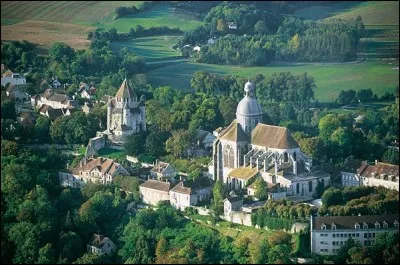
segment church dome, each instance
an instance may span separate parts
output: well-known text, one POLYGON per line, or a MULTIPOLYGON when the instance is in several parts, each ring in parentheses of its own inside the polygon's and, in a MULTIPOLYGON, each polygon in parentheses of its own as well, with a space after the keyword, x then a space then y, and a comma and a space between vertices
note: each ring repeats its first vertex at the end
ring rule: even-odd
POLYGON ((246 96, 239 102, 239 103, 237 107, 236 114, 247 116, 260 115, 263 113, 262 108, 256 99, 252 97, 246 96))

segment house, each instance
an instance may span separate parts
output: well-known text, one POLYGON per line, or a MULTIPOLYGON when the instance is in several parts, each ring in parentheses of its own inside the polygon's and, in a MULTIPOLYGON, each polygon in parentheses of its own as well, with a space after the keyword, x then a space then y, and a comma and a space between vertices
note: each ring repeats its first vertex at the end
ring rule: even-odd
POLYGON ((223 201, 224 203, 224 214, 225 216, 229 215, 232 211, 240 211, 242 207, 243 203, 243 199, 240 197, 228 197, 223 201))
MULTIPOLYGON (((281 199, 286 198, 287 193, 287 189, 279 186, 279 184, 275 185, 270 183, 267 183, 267 188, 268 186, 267 192, 268 200, 277 200, 281 199)), ((249 195, 255 197, 256 185, 254 181, 253 183, 248 186, 247 189, 247 195, 249 195)))
POLYGON ((84 102, 84 105, 82 106, 82 110, 85 114, 89 114, 93 107, 93 104, 92 103, 84 102))
POLYGON ((63 116, 63 113, 61 109, 55 109, 45 104, 41 106, 38 111, 40 115, 43 115, 48 117, 53 121, 54 121, 59 117, 63 116))
POLYGON ((89 253, 102 254, 110 254, 116 252, 116 245, 112 242, 110 238, 98 234, 94 234, 92 238, 87 246, 87 252, 89 253))
POLYGON ((109 100, 113 98, 113 97, 108 95, 104 95, 100 100, 99 102, 102 103, 106 104, 109 100))
POLYGON ((81 92, 85 90, 88 90, 89 89, 89 85, 87 83, 81 82, 80 82, 79 86, 79 90, 77 91, 81 92))
POLYGON ((92 87, 86 90, 83 90, 80 95, 81 95, 82 98, 93 99, 96 93, 96 88, 92 87))
POLYGON ((201 130, 202 129, 197 129, 195 133, 195 137, 196 145, 200 147, 205 149, 207 151, 211 151, 212 149, 213 143, 216 138, 213 134, 207 131, 201 130))
POLYGON ((214 37, 209 39, 208 39, 207 43, 208 45, 212 45, 216 43, 216 37, 214 37))
POLYGON ((154 166, 150 171, 150 174, 152 178, 160 180, 171 179, 173 179, 178 173, 177 171, 171 164, 164 162, 156 160, 156 164, 154 166))
POLYGON ((228 28, 233 30, 237 30, 237 23, 233 22, 228 22, 228 28))
POLYGON ((152 205, 156 205, 161 201, 169 201, 170 199, 169 192, 172 187, 173 187, 172 183, 166 181, 162 181, 150 179, 145 182, 139 186, 140 195, 144 203, 152 205))
POLYGON ((196 45, 193 49, 194 52, 200 52, 201 48, 201 47, 197 45, 197 47, 196 45))
POLYGON ((360 179, 358 175, 357 176, 357 171, 360 167, 362 163, 362 159, 355 159, 354 156, 350 156, 345 159, 345 161, 340 171, 341 177, 341 182, 343 187, 350 186, 359 186, 360 184, 360 179))
POLYGON ((394 189, 399 191, 399 165, 394 165, 386 163, 375 161, 375 165, 368 165, 367 161, 363 161, 361 167, 357 171, 357 175, 360 179, 360 185, 365 186, 382 186, 389 189, 394 189))
POLYGON ((7 96, 11 99, 14 99, 19 102, 23 102, 29 100, 29 95, 21 90, 26 85, 14 84, 10 83, 7 88, 6 91, 7 96))
POLYGON ((199 202, 207 200, 211 198, 213 183, 209 178, 205 177, 199 177, 194 180, 183 180, 178 183, 175 187, 170 190, 170 202, 173 207, 183 210, 187 207, 193 206, 198 204, 199 202))
POLYGON ((17 117, 17 121, 24 127, 33 127, 35 126, 36 118, 33 114, 32 112, 21 112, 17 117))
POLYGON ((58 80, 57 77, 53 77, 52 80, 52 87, 54 88, 58 88, 62 85, 61 84, 58 80))
POLYGON ((66 172, 59 172, 60 185, 67 187, 74 187, 79 188, 86 183, 90 182, 92 183, 107 184, 112 182, 115 176, 119 175, 124 176, 130 176, 129 172, 118 163, 117 164, 114 160, 102 157, 94 158, 88 158, 84 157, 77 168, 70 170, 67 169, 66 172))
POLYGON ((52 107, 54 109, 62 109, 64 108, 73 107, 73 100, 70 100, 67 95, 58 93, 55 93, 53 89, 49 88, 47 89, 46 89, 42 95, 32 97, 31 102, 33 106, 39 108, 43 105, 45 104, 52 107))
POLYGON ((25 85, 26 83, 26 78, 18 73, 13 73, 12 71, 8 70, 6 70, 2 75, 1 80, 1 84, 2 86, 6 86, 9 83, 13 85, 25 85))
POLYGON ((334 255, 350 237, 361 244, 361 246, 371 246, 375 241, 376 235, 387 232, 392 233, 398 233, 399 229, 399 214, 389 214, 387 215, 343 216, 323 216, 315 217, 311 216, 310 224, 311 232, 311 252, 323 255, 334 255))

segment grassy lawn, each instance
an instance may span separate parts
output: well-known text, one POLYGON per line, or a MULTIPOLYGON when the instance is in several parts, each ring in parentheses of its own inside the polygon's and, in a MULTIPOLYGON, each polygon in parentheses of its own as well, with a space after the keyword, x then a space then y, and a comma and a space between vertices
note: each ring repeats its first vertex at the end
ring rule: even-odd
POLYGON ((98 156, 105 157, 112 159, 125 159, 126 155, 124 152, 125 151, 109 148, 106 147, 101 149, 98 152, 98 156))
POLYGON ((136 14, 129 16, 123 17, 116 20, 112 20, 113 14, 109 14, 104 17, 97 23, 92 25, 100 28, 109 29, 115 27, 118 31, 125 32, 129 32, 129 30, 137 25, 141 25, 146 28, 154 26, 167 26, 173 28, 179 27, 183 31, 187 31, 193 29, 202 24, 202 21, 193 20, 172 15, 172 8, 166 3, 156 5, 154 8, 147 11, 136 14))
POLYGON ((399 82, 399 74, 398 70, 394 70, 392 65, 367 60, 366 62, 356 64, 334 65, 287 65, 283 64, 260 67, 250 67, 246 68, 236 67, 230 67, 222 65, 216 65, 192 63, 181 63, 153 70, 148 73, 149 81, 156 86, 162 86, 169 85, 186 91, 190 91, 190 81, 195 71, 203 70, 218 74, 232 74, 244 77, 251 77, 257 74, 269 75, 275 72, 292 72, 295 74, 306 72, 315 78, 317 88, 315 91, 315 98, 322 102, 333 101, 342 89, 353 89, 358 90, 364 88, 370 88, 379 95, 389 92, 394 92, 399 82))
POLYGON ((179 36, 153 36, 151 37, 138 38, 131 41, 115 41, 111 43, 111 47, 114 51, 118 51, 125 47, 139 55, 144 57, 147 59, 155 59, 182 55, 179 51, 172 49, 172 46, 177 43, 179 36))

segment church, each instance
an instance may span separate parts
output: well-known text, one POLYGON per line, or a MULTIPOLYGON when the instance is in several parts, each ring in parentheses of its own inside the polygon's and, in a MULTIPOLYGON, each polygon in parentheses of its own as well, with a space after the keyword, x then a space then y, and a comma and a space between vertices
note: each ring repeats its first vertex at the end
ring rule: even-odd
POLYGON ((134 91, 130 86, 126 78, 125 78, 116 95, 107 102, 107 130, 102 132, 108 136, 108 139, 115 143, 123 143, 126 136, 146 130, 145 98, 143 94, 139 101, 137 100, 137 96, 134 91))
POLYGON ((299 146, 287 128, 264 124, 262 122, 263 111, 255 96, 255 86, 249 81, 245 84, 244 91, 244 97, 238 104, 236 112, 236 119, 228 126, 224 129, 219 128, 213 132, 217 137, 213 144, 213 155, 211 164, 209 166, 209 174, 216 180, 221 180, 233 190, 243 189, 253 181, 258 176, 262 177, 265 181, 271 185, 277 185, 281 187, 285 187, 289 196, 300 196, 313 197, 318 183, 322 183, 326 187, 330 182, 330 175, 322 171, 314 172, 311 171, 312 163, 312 159, 306 155, 301 151, 299 146))

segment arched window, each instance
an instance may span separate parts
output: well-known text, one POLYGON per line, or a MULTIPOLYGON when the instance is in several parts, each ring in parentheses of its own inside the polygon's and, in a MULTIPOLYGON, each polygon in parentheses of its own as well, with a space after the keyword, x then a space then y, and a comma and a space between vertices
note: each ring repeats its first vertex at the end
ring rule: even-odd
POLYGON ((285 151, 284 156, 284 162, 288 162, 288 155, 285 151))
POLYGON ((312 181, 309 181, 308 185, 309 187, 309 192, 312 192, 313 188, 312 185, 312 181))
POLYGON ((298 182, 296 185, 296 193, 299 194, 300 192, 300 186, 298 182))
POLYGON ((234 166, 234 153, 233 149, 230 145, 226 145, 224 149, 224 167, 233 168, 234 166))

